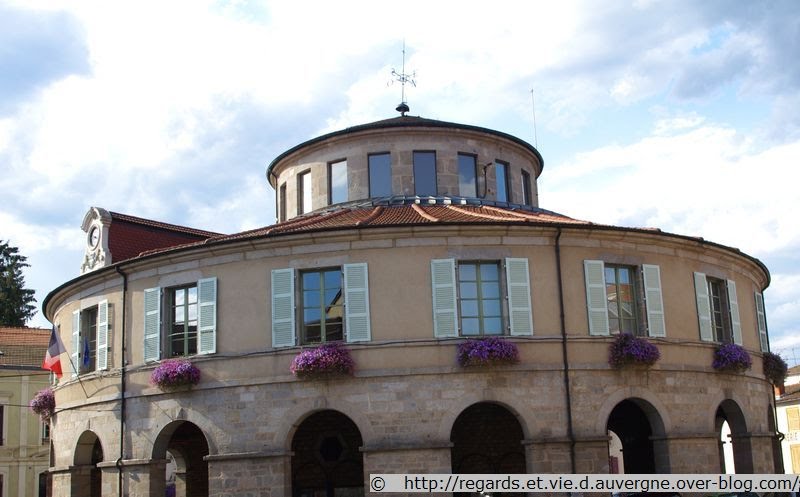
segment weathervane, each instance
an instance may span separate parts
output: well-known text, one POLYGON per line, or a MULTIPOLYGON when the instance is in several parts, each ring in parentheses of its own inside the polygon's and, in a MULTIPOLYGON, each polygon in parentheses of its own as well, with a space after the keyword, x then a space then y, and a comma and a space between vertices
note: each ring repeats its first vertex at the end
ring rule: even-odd
POLYGON ((408 83, 415 87, 416 85, 414 79, 417 73, 405 74, 405 42, 403 42, 402 59, 402 68, 399 74, 393 67, 392 72, 393 80, 388 83, 393 84, 395 80, 401 83, 401 104, 396 107, 396 109, 403 117, 410 109, 405 99, 405 84, 408 83))

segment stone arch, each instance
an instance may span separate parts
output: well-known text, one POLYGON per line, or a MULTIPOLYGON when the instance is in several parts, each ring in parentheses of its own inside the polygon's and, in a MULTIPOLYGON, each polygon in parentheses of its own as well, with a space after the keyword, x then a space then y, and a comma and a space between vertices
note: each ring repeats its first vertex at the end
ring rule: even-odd
MULTIPOLYGON (((189 421, 181 420, 176 420, 163 427, 156 437, 153 446, 152 459, 158 461, 164 461, 168 458, 167 451, 173 456, 177 464, 175 481, 176 497, 207 497, 209 489, 208 480, 208 464, 204 459, 210 452, 207 438, 202 430, 195 424, 189 421)), ((154 495, 161 495, 165 494, 166 473, 161 480, 152 482, 152 487, 154 495)))
POLYGON ((371 429, 371 424, 362 411, 354 408, 351 404, 342 402, 332 401, 326 397, 321 407, 318 402, 313 402, 315 408, 311 408, 307 405, 302 405, 292 409, 281 417, 283 421, 276 429, 275 442, 281 445, 287 451, 291 450, 292 439, 298 428, 307 418, 318 412, 326 410, 331 410, 339 412, 354 422, 362 436, 363 440, 373 440, 373 433, 371 429))
POLYGON ((613 432, 620 440, 622 447, 623 467, 625 473, 670 473, 669 453, 666 441, 666 433, 664 423, 658 409, 649 402, 640 398, 632 397, 624 399, 617 403, 608 415, 606 423, 605 433, 613 432))
POLYGON ((162 435, 169 435, 183 422, 188 422, 196 426, 203 434, 209 449, 209 453, 219 453, 215 439, 211 436, 216 431, 213 423, 203 416, 201 411, 195 410, 188 410, 181 407, 164 408, 162 405, 151 430, 159 434, 149 447, 144 447, 142 457, 146 457, 151 456, 157 452, 163 450, 163 447, 158 447, 159 443, 163 444, 163 439, 162 435))
POLYGON ((73 459, 74 468, 71 477, 71 491, 72 495, 77 496, 100 497, 102 488, 102 471, 98 466, 105 458, 102 444, 98 436, 90 430, 85 430, 78 438, 75 448, 73 459))
POLYGON ((522 444, 525 438, 524 432, 518 416, 503 405, 493 402, 479 402, 471 405, 461 411, 454 421, 449 438, 452 444, 451 453, 451 469, 453 473, 481 473, 485 474, 498 473, 527 473, 527 466, 525 448, 522 444))
POLYGON ((480 403, 490 403, 498 405, 507 410, 515 416, 522 430, 524 439, 532 439, 532 434, 537 432, 537 428, 535 420, 526 418, 520 412, 533 412, 529 409, 526 410, 517 408, 513 405, 520 400, 510 395, 496 395, 488 396, 477 394, 467 395, 454 400, 454 404, 449 406, 441 420, 438 435, 440 440, 449 440, 451 435, 453 425, 462 412, 471 406, 480 403))
POLYGON ((648 390, 637 387, 627 387, 618 390, 608 396, 598 410, 595 425, 595 433, 599 435, 606 433, 608 420, 614 408, 621 402, 627 399, 636 399, 647 416, 658 432, 656 436, 664 436, 672 431, 672 422, 670 418, 668 410, 658 397, 648 390))
POLYGON ((310 413, 299 422, 291 437, 291 475, 292 495, 325 495, 329 497, 340 494, 361 495, 364 491, 363 439, 357 425, 346 415, 339 411, 331 409, 324 409, 310 413))
POLYGON ((731 468, 726 467, 721 431, 724 423, 728 424, 730 431, 730 439, 733 455, 733 472, 741 474, 753 473, 753 463, 751 442, 746 418, 738 403, 732 399, 726 399, 719 403, 714 416, 714 431, 719 437, 720 473, 731 472, 731 468))

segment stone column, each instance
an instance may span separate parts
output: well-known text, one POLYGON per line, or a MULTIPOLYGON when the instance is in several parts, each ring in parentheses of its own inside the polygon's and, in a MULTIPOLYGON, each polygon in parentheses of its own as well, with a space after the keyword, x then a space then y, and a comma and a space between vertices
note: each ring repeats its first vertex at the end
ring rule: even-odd
MULTIPOLYGON (((135 459, 121 461, 122 475, 122 496, 119 496, 119 468, 116 461, 102 462, 96 466, 102 470, 102 495, 120 497, 148 496, 165 495, 166 467, 167 460, 135 459)), ((65 495, 54 491, 53 495, 65 495)), ((88 494, 73 494, 75 495, 89 495, 88 494)))
MULTIPOLYGON (((414 445, 378 445, 362 447, 364 470, 364 491, 366 496, 370 493, 369 478, 371 474, 431 473, 452 473, 451 453, 452 443, 448 442, 414 445)), ((439 493, 436 495, 452 495, 449 493, 439 493)), ((406 494, 412 496, 419 494, 406 494)))
POLYGON ((609 465, 609 444, 610 436, 605 435, 594 437, 581 437, 576 439, 575 444, 575 451, 576 465, 575 472, 579 474, 608 474, 610 470, 609 465))
POLYGON ((539 474, 545 473, 556 474, 567 474, 571 472, 570 451, 570 443, 568 439, 564 438, 563 439, 537 440, 525 440, 522 442, 525 447, 526 463, 528 472, 539 474))
POLYGON ((719 444, 719 435, 715 433, 709 434, 698 434, 672 435, 659 439, 654 439, 654 443, 665 444, 671 473, 680 474, 689 474, 696 473, 717 474, 721 472, 721 466, 719 444))
POLYGON ((283 450, 272 451, 219 454, 208 455, 203 458, 208 463, 209 487, 209 497, 217 497, 233 495, 254 495, 274 497, 291 497, 291 452, 283 450))

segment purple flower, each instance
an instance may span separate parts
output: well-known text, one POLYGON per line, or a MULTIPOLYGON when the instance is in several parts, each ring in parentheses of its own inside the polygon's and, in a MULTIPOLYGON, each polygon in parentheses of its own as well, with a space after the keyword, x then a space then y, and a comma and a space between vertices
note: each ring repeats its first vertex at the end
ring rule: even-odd
POLYGON ((770 352, 765 352, 763 355, 763 369, 765 377, 775 385, 779 386, 783 384, 788 374, 788 365, 780 355, 770 352))
POLYGON ((728 343, 718 346, 714 353, 714 359, 712 365, 713 368, 719 371, 738 372, 742 372, 750 368, 752 363, 749 353, 741 346, 733 343, 728 343))
POLYGON ((355 364, 348 350, 338 342, 332 342, 323 344, 317 347, 305 350, 299 353, 293 360, 290 367, 290 371, 299 378, 316 378, 337 375, 352 375, 354 370, 355 364))
POLYGON ((29 405, 31 411, 45 419, 50 418, 55 412, 55 406, 56 408, 54 393, 49 387, 38 392, 31 401, 29 405))
POLYGON ((660 357, 660 353, 656 345, 651 343, 644 338, 636 337, 629 333, 620 333, 611 344, 609 348, 609 364, 615 368, 621 368, 627 365, 638 364, 649 366, 653 365, 660 357))
POLYGON ((488 337, 486 338, 469 340, 459 345, 457 352, 457 358, 459 365, 464 367, 473 366, 484 366, 496 364, 511 364, 519 362, 518 350, 515 344, 498 337, 488 337))
POLYGON ((200 370, 186 359, 172 359, 164 361, 151 373, 150 383, 163 389, 194 385, 200 381, 200 370))

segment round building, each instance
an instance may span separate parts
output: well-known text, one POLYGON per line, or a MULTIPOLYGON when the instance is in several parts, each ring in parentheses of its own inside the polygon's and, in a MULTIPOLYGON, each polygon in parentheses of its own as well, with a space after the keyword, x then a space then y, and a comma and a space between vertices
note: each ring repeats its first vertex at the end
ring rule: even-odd
POLYGON ((73 365, 55 388, 58 413, 52 419, 54 495, 163 495, 169 485, 181 496, 271 495, 277 496, 364 495, 370 473, 720 473, 772 473, 778 469, 772 386, 762 372, 761 355, 769 349, 762 295, 770 276, 762 262, 737 250, 698 238, 645 229, 610 226, 575 219, 538 207, 537 180, 543 170, 543 158, 533 146, 511 135, 489 129, 404 115, 316 137, 285 152, 268 165, 266 177, 276 191, 278 224, 236 234, 219 234, 91 208, 83 221, 87 242, 81 275, 51 291, 43 305, 46 316, 57 326, 73 365), (186 358, 201 375, 195 385, 154 385, 150 378, 186 358), (750 369, 714 366, 714 354, 721 346, 736 350, 753 361, 750 369), (657 349, 658 361, 610 353, 623 339, 657 349))

